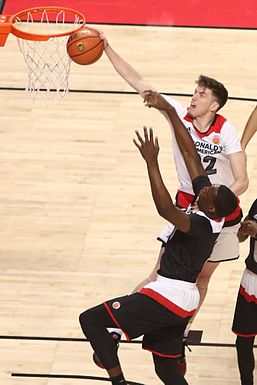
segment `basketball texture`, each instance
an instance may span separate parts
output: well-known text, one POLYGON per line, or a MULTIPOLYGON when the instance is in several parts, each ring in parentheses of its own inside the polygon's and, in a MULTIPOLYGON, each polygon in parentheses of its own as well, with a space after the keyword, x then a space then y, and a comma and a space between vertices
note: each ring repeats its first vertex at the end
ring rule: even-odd
POLYGON ((72 34, 69 38, 67 42, 67 50, 68 54, 73 61, 78 64, 82 65, 86 65, 94 63, 99 60, 102 55, 104 48, 104 41, 100 37, 99 32, 95 30, 88 27, 84 27, 84 28, 72 34))

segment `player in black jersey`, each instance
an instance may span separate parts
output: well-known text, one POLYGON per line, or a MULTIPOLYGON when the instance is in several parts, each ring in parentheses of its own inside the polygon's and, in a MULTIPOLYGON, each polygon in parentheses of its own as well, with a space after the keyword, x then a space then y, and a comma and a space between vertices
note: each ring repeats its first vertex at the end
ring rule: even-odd
MULTIPOLYGON (((232 330, 237 336, 236 341, 237 354, 238 364, 242 385, 253 385, 253 374, 255 363, 253 348, 255 337, 257 334, 257 198, 253 203, 248 214, 242 223, 238 233, 239 242, 245 241, 250 235, 250 246, 249 253, 245 261, 246 266, 241 279, 234 315, 232 330)), ((249 142, 257 130, 257 105, 250 115, 242 135, 241 142, 242 149, 245 150, 249 142)))
POLYGON ((254 340, 257 333, 257 198, 253 203, 248 214, 242 223, 238 233, 239 241, 241 242, 245 240, 250 236, 250 248, 249 253, 245 261, 246 266, 241 281, 236 304, 232 329, 237 336, 236 341, 238 364, 242 385, 253 385, 253 374, 255 363, 253 350, 254 340))
MULTIPOLYGON (((176 138, 190 175, 196 198, 197 206, 185 212, 175 206, 163 182, 159 168, 158 159, 159 148, 158 139, 154 138, 153 130, 145 128, 143 137, 136 131, 137 139, 133 141, 146 162, 154 202, 159 214, 174 225, 174 230, 168 241, 161 259, 160 267, 156 281, 145 286, 137 293, 112 299, 85 311, 80 316, 81 327, 107 372, 113 385, 123 385, 127 384, 122 372, 117 353, 117 346, 107 328, 120 328, 128 340, 136 338, 143 335, 143 349, 149 350, 152 354, 156 373, 165 385, 186 385, 187 381, 179 371, 176 359, 181 355, 182 339, 185 327, 199 305, 199 292, 196 285, 196 278, 206 260, 212 251, 214 243, 224 223, 223 217, 233 212, 237 204, 237 199, 230 189, 222 185, 212 185, 206 175, 192 140, 173 107, 169 106, 166 111, 174 127, 176 138)), ((157 97, 154 93, 146 99, 147 105, 151 106, 151 97, 157 97)))

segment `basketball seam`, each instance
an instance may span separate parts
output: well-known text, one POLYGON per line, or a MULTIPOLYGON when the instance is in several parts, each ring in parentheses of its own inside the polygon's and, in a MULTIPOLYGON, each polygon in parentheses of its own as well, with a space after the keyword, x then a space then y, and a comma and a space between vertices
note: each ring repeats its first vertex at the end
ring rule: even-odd
MULTIPOLYGON (((98 44, 86 51, 80 53, 75 55, 72 55, 72 58, 77 57, 78 57, 85 54, 98 47, 99 45, 99 44, 103 44, 103 43, 102 39, 98 44)), ((102 55, 102 52, 101 53, 102 55)))
MULTIPOLYGON (((82 41, 87 39, 88 38, 97 39, 101 38, 98 36, 88 36, 90 37, 85 37, 83 38, 79 37, 74 41, 69 44, 67 42, 67 48, 70 48, 71 47, 78 42, 82 40, 82 41)), ((102 40, 101 41, 102 43, 102 40)))

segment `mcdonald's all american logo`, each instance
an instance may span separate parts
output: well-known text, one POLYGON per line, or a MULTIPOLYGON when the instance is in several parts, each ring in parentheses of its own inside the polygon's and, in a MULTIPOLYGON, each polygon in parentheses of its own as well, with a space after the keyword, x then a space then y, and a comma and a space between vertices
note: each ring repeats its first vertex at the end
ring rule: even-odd
POLYGON ((220 143, 220 137, 218 135, 214 135, 216 136, 213 136, 212 140, 215 145, 221 144, 220 143))
POLYGON ((117 301, 112 304, 112 308, 116 310, 120 308, 121 305, 120 302, 117 301))

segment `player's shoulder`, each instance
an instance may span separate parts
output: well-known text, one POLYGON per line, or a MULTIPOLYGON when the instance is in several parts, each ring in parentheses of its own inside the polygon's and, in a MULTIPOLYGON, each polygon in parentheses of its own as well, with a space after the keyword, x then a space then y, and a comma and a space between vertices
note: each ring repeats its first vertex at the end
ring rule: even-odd
POLYGON ((165 94, 161 94, 169 104, 175 108, 180 117, 184 117, 185 116, 187 112, 187 108, 183 106, 180 102, 175 99, 174 99, 169 95, 165 94))
POLYGON ((236 129, 234 125, 223 116, 224 115, 217 114, 213 123, 211 131, 221 136, 225 142, 233 142, 238 140, 238 134, 236 129))

